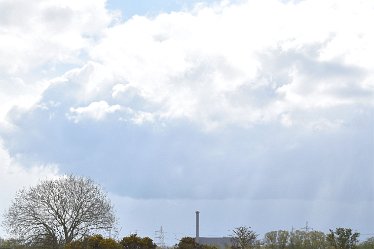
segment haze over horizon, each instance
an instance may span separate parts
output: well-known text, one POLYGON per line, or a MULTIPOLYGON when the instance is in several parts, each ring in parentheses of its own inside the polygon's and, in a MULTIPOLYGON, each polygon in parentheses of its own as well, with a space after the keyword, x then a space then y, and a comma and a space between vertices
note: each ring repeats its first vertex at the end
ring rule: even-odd
MULTIPOLYGON (((259 234, 273 230, 305 227, 305 221, 314 229, 324 231, 337 227, 348 227, 365 234, 374 234, 374 66, 373 62, 374 48, 374 3, 367 1, 329 0, 234 0, 215 1, 157 0, 151 1, 87 0, 0 0, 0 213, 7 208, 18 189, 36 184, 39 180, 67 174, 86 176, 103 186, 112 200, 119 217, 120 237, 135 232, 155 239, 155 231, 163 226, 168 244, 174 245, 181 236, 194 236, 195 210, 201 211, 200 236, 227 236, 234 227, 250 226, 259 234)), ((0 236, 7 236, 0 227, 0 236)))

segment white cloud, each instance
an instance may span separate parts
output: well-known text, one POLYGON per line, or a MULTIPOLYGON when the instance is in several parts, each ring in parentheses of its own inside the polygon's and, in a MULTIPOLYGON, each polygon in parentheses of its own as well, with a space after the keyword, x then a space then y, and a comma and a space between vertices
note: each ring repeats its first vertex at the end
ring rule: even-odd
MULTIPOLYGON (((353 209, 371 210, 373 193, 366 185, 372 181, 372 147, 372 110, 374 103, 374 73, 371 55, 373 50, 373 3, 360 1, 307 0, 298 1, 254 0, 195 6, 193 10, 165 13, 151 18, 136 16, 123 23, 111 24, 113 16, 105 10, 104 1, 1 1, 0 20, 0 97, 4 104, 0 106, 0 121, 6 116, 14 129, 0 130, 4 148, 0 161, 16 170, 15 178, 0 174, 4 179, 31 178, 54 171, 52 166, 26 168, 25 162, 55 162, 62 170, 82 174, 88 173, 115 193, 135 198, 200 199, 231 199, 226 207, 239 206, 237 200, 272 200, 264 206, 270 208, 281 198, 285 199, 284 212, 293 204, 289 201, 330 199, 339 203, 351 201, 353 209)), ((366 212, 359 216, 364 225, 366 212)), ((249 214, 244 207, 239 213, 249 214)), ((325 203, 315 209, 327 208, 325 203)), ((14 185, 9 192, 19 187, 14 185)))
POLYGON ((2 0, 0 3, 3 21, 1 22, 0 31, 1 42, 0 51, 1 56, 0 65, 0 71, 10 74, 16 74, 27 73, 40 67, 46 63, 50 63, 46 69, 50 69, 51 64, 62 63, 75 63, 79 61, 77 55, 82 49, 87 50, 97 36, 104 32, 111 20, 111 16, 106 12, 104 0, 87 1, 40 1, 36 2, 14 1, 2 0))
MULTIPOLYGON (((51 23, 41 19, 49 12, 47 5, 52 3, 52 1, 40 1, 36 2, 24 1, 14 1, 0 0, 0 98, 2 103, 0 106, 0 130, 3 136, 10 126, 6 119, 6 114, 16 106, 21 108, 28 109, 34 105, 39 99, 41 93, 45 90, 46 85, 43 79, 52 71, 55 65, 61 61, 76 61, 73 54, 77 51, 77 47, 72 48, 64 44, 64 39, 72 37, 64 31, 58 32, 52 27, 48 27, 51 23), (45 66, 48 61, 52 64, 45 66), (59 35, 60 40, 55 38, 59 35)), ((58 174, 57 165, 47 165, 30 162, 23 164, 18 161, 17 156, 13 157, 9 154, 7 149, 3 144, 1 139, 0 148, 0 197, 1 201, 0 206, 1 213, 9 206, 11 199, 17 190, 23 187, 29 186, 36 183, 41 179, 54 177, 58 174)), ((62 21, 70 16, 60 16, 62 21)))
POLYGON ((88 106, 84 107, 70 108, 70 113, 67 114, 68 118, 74 121, 74 122, 78 122, 84 118, 90 118, 96 120, 100 120, 104 119, 107 115, 115 112, 120 110, 121 109, 119 105, 110 105, 105 101, 100 101, 96 102, 91 102, 88 106))
MULTIPOLYGON (((372 4, 365 2, 337 1, 317 1, 283 2, 275 0, 261 1, 245 1, 235 4, 227 2, 211 5, 198 5, 191 11, 166 13, 152 18, 136 16, 125 22, 109 26, 116 16, 105 10, 105 0, 87 1, 44 1, 17 8, 21 1, 0 1, 7 11, 3 18, 2 32, 3 40, 0 53, 12 53, 0 57, 9 59, 0 60, 0 71, 6 72, 0 87, 7 102, 0 109, 3 118, 13 106, 30 107, 54 81, 50 77, 62 75, 61 65, 80 66, 63 76, 68 81, 75 81, 79 85, 79 92, 71 93, 75 103, 69 103, 73 115, 83 112, 83 108, 93 102, 104 101, 128 110, 126 119, 139 123, 145 113, 154 120, 164 121, 178 119, 186 119, 198 124, 206 130, 229 125, 249 126, 265 122, 284 122, 282 114, 298 117, 292 113, 304 110, 322 111, 331 108, 357 105, 372 106, 374 93, 373 72, 369 56, 374 35, 368 24, 372 18, 371 12, 372 4), (42 67, 42 74, 37 76, 33 72, 42 67), (88 62, 81 54, 87 52, 88 62), (13 17, 17 15, 23 16, 18 20, 13 17)), ((90 116, 97 120, 105 117, 104 111, 90 116)))
POLYGON ((117 84, 113 86, 112 91, 113 89, 112 97, 115 98, 121 93, 126 92, 126 91, 128 88, 129 87, 123 84, 117 84))
POLYGON ((154 122, 155 118, 153 114, 152 113, 144 112, 136 112, 132 120, 135 124, 142 124, 146 122, 154 122))
POLYGON ((28 108, 38 101, 44 90, 49 86, 50 78, 61 75, 66 68, 83 64, 82 57, 99 38, 115 17, 105 9, 105 0, 83 1, 60 1, 48 0, 40 1, 0 0, 0 75, 0 97, 3 103, 0 107, 0 122, 4 126, 6 113, 15 106, 23 108, 28 108))
MULTIPOLYGON (((267 1, 249 1, 238 4, 226 4, 196 7, 193 12, 176 12, 160 15, 152 19, 137 16, 124 23, 108 29, 106 35, 98 45, 90 51, 91 58, 104 66, 109 74, 126 82, 131 82, 132 91, 138 94, 141 99, 154 107, 142 110, 168 120, 186 118, 207 128, 234 124, 244 126, 276 120, 282 123, 282 113, 291 113, 300 110, 319 110, 356 105, 372 105, 374 90, 372 82, 367 80, 373 73, 373 68, 367 64, 367 54, 356 54, 352 47, 372 49, 370 43, 373 32, 367 25, 372 17, 369 3, 342 1, 302 1, 298 3, 283 3, 273 0, 267 1)), ((123 92, 129 87, 117 82, 106 82, 113 85, 112 97, 119 101, 123 92)))

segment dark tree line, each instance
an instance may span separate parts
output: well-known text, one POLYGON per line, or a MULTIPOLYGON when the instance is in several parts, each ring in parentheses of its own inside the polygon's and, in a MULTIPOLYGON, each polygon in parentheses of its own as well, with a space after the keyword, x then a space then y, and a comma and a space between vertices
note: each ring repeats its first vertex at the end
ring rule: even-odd
MULTIPOLYGON (((101 235, 97 235, 87 236, 83 238, 72 241, 60 246, 61 249, 156 249, 156 245, 153 240, 148 237, 140 237, 136 234, 132 234, 118 241, 112 238, 105 238, 101 235)), ((49 249, 54 245, 48 244, 48 240, 46 243, 36 245, 34 244, 26 244, 19 240, 15 240, 11 239, 0 242, 0 249, 49 249)))
POLYGON ((318 231, 297 230, 289 232, 284 230, 272 231, 265 234, 262 240, 258 239, 258 235, 248 227, 239 227, 233 230, 232 241, 232 249, 251 249, 255 248, 276 249, 357 249, 374 249, 374 238, 371 238, 361 243, 360 244, 358 239, 360 234, 357 232, 353 232, 352 229, 346 228, 337 228, 334 230, 330 230, 328 234, 318 231))
MULTIPOLYGON (((298 230, 289 232, 283 230, 267 232, 262 240, 258 239, 258 235, 248 228, 244 229, 236 229, 233 231, 242 231, 239 233, 233 233, 232 240, 239 239, 243 242, 238 244, 233 243, 231 247, 223 248, 226 249, 253 249, 257 248, 270 249, 290 249, 292 248, 303 249, 374 249, 374 236, 358 244, 358 233, 354 233, 351 229, 339 228, 332 230, 327 234, 317 231, 304 231, 298 230)), ((60 248, 67 249, 156 249, 157 245, 148 237, 139 237, 136 233, 118 240, 111 238, 106 238, 101 235, 93 235, 77 240, 71 241, 60 248)), ((47 243, 43 245, 35 245, 25 244, 18 240, 0 240, 0 249, 46 249, 51 248, 47 243)), ((220 249, 219 246, 211 245, 204 245, 197 243, 194 238, 188 237, 181 238, 179 243, 168 249, 220 249)))

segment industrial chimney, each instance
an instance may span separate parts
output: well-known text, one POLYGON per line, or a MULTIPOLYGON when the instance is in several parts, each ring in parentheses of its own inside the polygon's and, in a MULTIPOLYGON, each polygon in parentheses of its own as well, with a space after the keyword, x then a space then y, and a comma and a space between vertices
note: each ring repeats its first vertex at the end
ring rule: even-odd
POLYGON ((196 212, 196 235, 195 242, 198 243, 199 243, 199 213, 201 212, 197 211, 196 212))

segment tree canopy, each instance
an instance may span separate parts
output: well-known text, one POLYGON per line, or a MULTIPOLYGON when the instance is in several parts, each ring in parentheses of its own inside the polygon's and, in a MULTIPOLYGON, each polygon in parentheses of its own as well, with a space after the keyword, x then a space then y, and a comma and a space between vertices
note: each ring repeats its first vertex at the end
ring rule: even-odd
POLYGON ((22 239, 26 242, 33 243, 44 243, 55 246, 68 243, 72 241, 86 236, 98 231, 109 230, 113 228, 115 223, 115 218, 112 205, 106 195, 101 188, 90 179, 69 175, 53 180, 46 180, 33 187, 23 189, 18 192, 4 218, 4 226, 10 234, 22 239))
POLYGON ((353 232, 352 229, 346 228, 336 228, 335 231, 334 231, 330 229, 330 233, 328 234, 326 238, 327 240, 330 244, 332 246, 336 249, 353 249, 357 247, 358 242, 358 238, 360 234, 356 232, 353 232))
POLYGON ((142 237, 137 236, 137 234, 130 234, 132 235, 123 238, 120 242, 122 248, 127 249, 156 249, 157 246, 156 245, 153 241, 153 240, 148 237, 140 238, 142 237))
POLYGON ((261 243, 257 240, 258 235, 249 227, 241 226, 242 227, 238 227, 233 230, 232 241, 232 248, 235 249, 247 249, 254 248, 257 244, 261 243))
POLYGON ((173 247, 176 249, 217 249, 217 247, 213 245, 208 245, 200 244, 196 242, 195 238, 189 237, 184 237, 182 238, 181 238, 178 244, 173 247))
POLYGON ((64 249, 122 249, 122 248, 119 243, 115 240, 111 238, 105 238, 101 235, 93 235, 80 240, 70 242, 65 245, 64 249))

